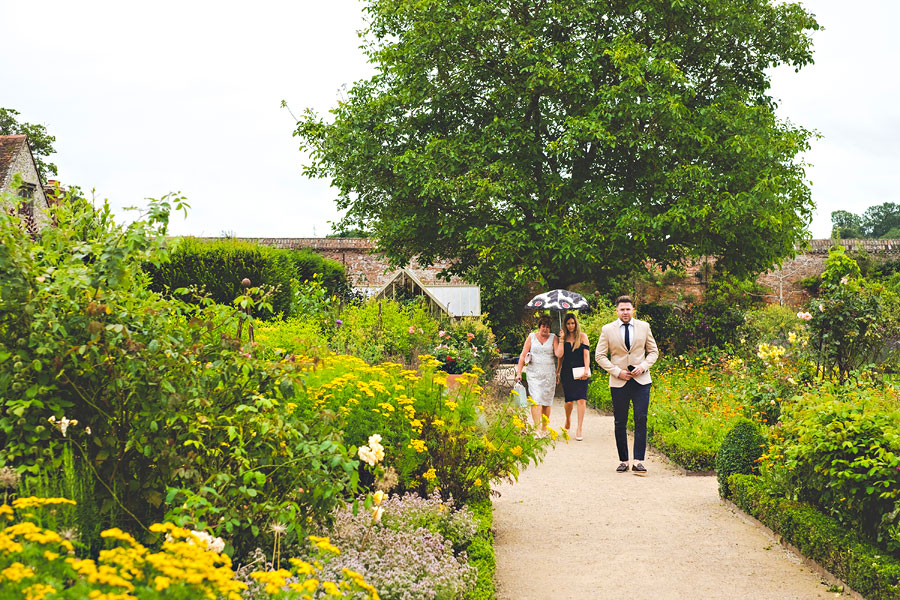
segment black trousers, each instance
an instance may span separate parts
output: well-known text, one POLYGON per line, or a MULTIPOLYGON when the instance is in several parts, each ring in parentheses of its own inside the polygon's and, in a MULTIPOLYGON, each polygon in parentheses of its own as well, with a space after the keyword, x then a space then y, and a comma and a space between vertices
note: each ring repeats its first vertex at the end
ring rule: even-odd
POLYGON ((634 407, 634 439, 633 456, 636 461, 645 461, 646 441, 647 436, 646 429, 647 417, 649 406, 651 384, 642 385, 633 380, 629 380, 623 387, 619 388, 610 387, 613 405, 615 438, 620 462, 627 462, 629 458, 627 443, 627 425, 629 413, 632 403, 634 407))

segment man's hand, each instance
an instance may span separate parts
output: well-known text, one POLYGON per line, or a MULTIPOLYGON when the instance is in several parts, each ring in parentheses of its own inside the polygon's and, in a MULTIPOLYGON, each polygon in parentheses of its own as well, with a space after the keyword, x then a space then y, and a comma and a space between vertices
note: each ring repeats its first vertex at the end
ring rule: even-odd
POLYGON ((636 377, 642 374, 645 371, 639 366, 635 366, 631 372, 629 373, 633 376, 631 377, 636 377))
POLYGON ((628 371, 622 368, 617 376, 617 377, 622 380, 627 381, 633 378, 633 373, 628 371))

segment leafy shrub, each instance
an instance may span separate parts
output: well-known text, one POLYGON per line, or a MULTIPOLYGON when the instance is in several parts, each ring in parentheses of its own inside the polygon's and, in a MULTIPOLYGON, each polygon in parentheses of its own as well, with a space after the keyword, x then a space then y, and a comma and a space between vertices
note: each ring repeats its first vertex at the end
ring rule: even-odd
POLYGON ((470 372, 473 367, 479 367, 489 377, 493 374, 492 364, 499 356, 494 337, 489 327, 479 318, 470 317, 450 322, 444 325, 445 329, 438 332, 438 344, 431 353, 442 363, 439 369, 450 374, 470 372))
MULTIPOLYGON (((434 499, 426 500, 409 495, 394 498, 382 505, 383 516, 375 518, 367 511, 359 511, 356 515, 350 507, 336 511, 330 539, 341 548, 341 554, 333 558, 322 572, 324 579, 338 576, 342 569, 349 569, 361 575, 377 588, 379 596, 385 600, 419 600, 423 598, 433 598, 437 600, 454 600, 465 597, 475 587, 476 569, 470 565, 465 551, 455 555, 452 543, 441 534, 427 527, 410 530, 425 513, 432 513, 437 506, 434 499), (407 507, 415 514, 410 518, 404 517, 407 507)), ((471 513, 464 516, 449 516, 443 523, 467 521, 465 528, 470 538, 476 527, 471 513)), ((441 522, 430 517, 425 522, 440 529, 441 522)), ((451 505, 444 505, 444 511, 452 511, 451 505)))
MULTIPOLYGON (((38 241, 27 236, 14 216, 0 214, 0 387, 0 465, 12 465, 25 477, 60 471, 66 445, 83 462, 99 511, 98 526, 139 530, 167 514, 181 524, 214 528, 242 553, 269 519, 295 517, 299 521, 328 515, 344 494, 354 494, 357 461, 335 438, 329 422, 319 416, 301 424, 290 420, 279 407, 291 400, 309 366, 287 358, 275 362, 258 358, 235 337, 243 314, 222 305, 192 306, 148 291, 142 265, 163 260, 166 224, 173 200, 152 202, 145 217, 123 227, 117 226, 106 208, 95 214, 90 207, 63 204, 54 211, 59 226, 47 229, 38 241), (47 420, 79 422, 64 431, 47 420)), ((249 294, 239 301, 249 307, 254 301, 249 294)))
POLYGON ((283 319, 278 319, 259 324, 255 330, 256 340, 260 346, 271 351, 271 358, 286 355, 293 355, 302 357, 319 358, 323 357, 330 351, 324 334, 316 322, 298 317, 283 319))
POLYGON ((804 322, 797 318, 796 310, 790 307, 771 304, 759 309, 748 311, 741 333, 743 339, 740 345, 751 348, 755 351, 760 343, 774 343, 783 345, 795 343, 805 337, 805 331, 804 322))
POLYGON ((741 419, 736 422, 723 439, 716 455, 715 463, 720 496, 728 497, 728 477, 734 473, 755 474, 759 471, 757 463, 766 445, 766 441, 757 424, 746 419, 741 419))
POLYGON ((371 300, 357 306, 348 306, 340 315, 341 322, 332 339, 332 347, 337 352, 357 356, 372 364, 390 360, 400 361, 408 365, 412 364, 426 349, 430 349, 439 329, 438 322, 431 317, 427 309, 419 303, 405 305, 388 299, 371 300))
MULTIPOLYGON (((392 469, 399 475, 396 491, 414 491, 423 495, 439 488, 443 497, 463 502, 486 493, 489 483, 517 475, 520 467, 538 459, 550 440, 533 438, 516 409, 505 403, 489 403, 482 396, 482 389, 474 383, 478 375, 468 374, 460 378, 461 386, 453 391, 447 390, 447 374, 435 370, 439 363, 432 358, 421 362, 419 371, 405 370, 398 364, 367 365, 362 359, 346 356, 334 356, 325 359, 321 367, 308 375, 305 388, 299 391, 292 418, 300 422, 323 419, 323 413, 343 435, 345 444, 361 447, 373 433, 380 435, 384 448, 384 467, 392 469)), ((363 471, 363 485, 374 485, 374 478, 363 471)))
POLYGON ((900 411, 897 406, 897 392, 870 392, 865 390, 836 388, 808 394, 784 406, 781 425, 775 428, 772 445, 764 456, 763 471, 771 485, 787 497, 811 503, 846 526, 868 537, 883 548, 900 557, 900 432, 900 411))
POLYGON ((194 286, 203 288, 215 302, 228 305, 242 292, 241 281, 248 277, 255 287, 268 286, 275 288, 272 303, 274 314, 292 315, 291 280, 304 281, 318 277, 330 294, 343 293, 347 288, 344 265, 307 250, 283 250, 248 242, 229 239, 208 240, 186 237, 178 240, 167 261, 145 265, 151 277, 151 289, 158 292, 194 286))
POLYGON ((392 530, 412 533, 421 529, 440 534, 450 542, 456 553, 468 548, 472 542, 477 530, 477 524, 471 510, 465 506, 455 509, 453 500, 442 501, 439 494, 432 492, 431 496, 425 497, 409 493, 402 495, 395 494, 381 504, 384 510, 381 521, 385 527, 392 530))
POLYGON ((494 600, 496 593, 494 582, 494 576, 496 568, 492 529, 493 521, 491 499, 487 497, 475 501, 470 506, 474 513, 478 524, 477 532, 467 551, 470 562, 477 570, 477 578, 475 588, 468 596, 468 600, 494 600))
POLYGON ((837 284, 824 286, 820 297, 811 301, 809 311, 812 318, 809 322, 811 350, 814 354, 822 379, 834 377, 841 381, 846 380, 852 371, 864 365, 889 358, 883 353, 900 335, 900 298, 881 284, 867 281, 841 279, 837 284))
POLYGON ((729 498, 740 508, 773 530, 787 542, 799 549, 803 555, 813 560, 848 584, 865 597, 877 600, 900 600, 900 560, 893 558, 854 532, 849 530, 840 522, 823 514, 813 506, 770 495, 761 479, 750 475, 734 474, 729 479, 729 498))

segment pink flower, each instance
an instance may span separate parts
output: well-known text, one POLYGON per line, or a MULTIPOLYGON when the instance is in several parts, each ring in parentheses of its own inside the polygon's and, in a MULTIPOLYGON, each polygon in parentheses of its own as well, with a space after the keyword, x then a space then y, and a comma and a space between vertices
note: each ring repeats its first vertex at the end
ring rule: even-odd
POLYGON ((841 278, 840 283, 842 285, 846 285, 848 282, 848 278, 847 276, 843 276, 845 277, 841 278))
POLYGON ((812 315, 808 312, 797 312, 797 317, 803 320, 808 321, 812 319, 812 315))
POLYGON ((438 336, 439 338, 443 338, 444 337, 446 333, 444 330, 440 330, 438 333, 438 336))
POLYGON ((410 326, 408 330, 409 335, 410 334, 414 334, 415 332, 415 328, 414 326, 410 326))
POLYGON ((474 339, 476 335, 470 332, 468 333, 467 334, 467 340, 470 341, 474 339))

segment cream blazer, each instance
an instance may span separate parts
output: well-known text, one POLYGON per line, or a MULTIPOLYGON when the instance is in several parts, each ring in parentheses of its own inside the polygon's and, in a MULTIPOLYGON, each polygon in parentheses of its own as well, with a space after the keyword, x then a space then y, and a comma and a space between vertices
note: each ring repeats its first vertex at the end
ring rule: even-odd
POLYGON ((619 320, 609 323, 603 327, 596 347, 595 358, 598 364, 609 373, 609 386, 618 388, 625 385, 626 381, 618 378, 619 373, 630 365, 639 366, 645 371, 633 380, 642 385, 651 383, 649 370, 659 357, 657 345, 647 322, 632 318, 631 323, 633 327, 633 337, 630 351, 626 350, 622 337, 619 320))

